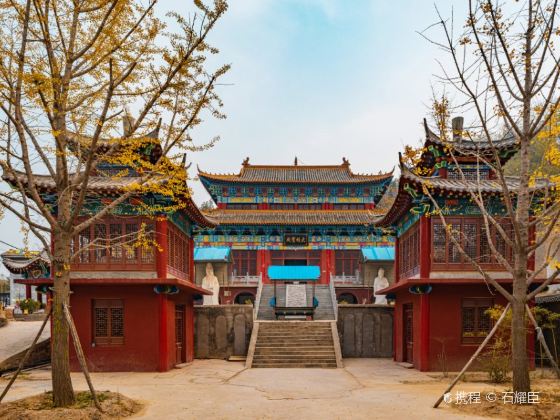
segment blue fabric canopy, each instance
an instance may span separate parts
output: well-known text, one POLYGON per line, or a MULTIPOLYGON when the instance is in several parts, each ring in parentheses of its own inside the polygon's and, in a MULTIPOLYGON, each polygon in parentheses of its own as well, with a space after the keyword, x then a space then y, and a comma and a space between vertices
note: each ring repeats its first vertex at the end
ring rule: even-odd
POLYGON ((194 261, 197 262, 211 262, 209 261, 225 262, 229 261, 230 253, 230 247, 195 247, 194 252, 194 261))
POLYGON ((320 266, 268 266, 268 275, 271 280, 279 281, 283 280, 288 281, 315 281, 319 279, 320 275, 320 266))
POLYGON ((395 258, 395 252, 394 247, 369 247, 361 249, 363 257, 365 262, 370 261, 393 261, 395 258))

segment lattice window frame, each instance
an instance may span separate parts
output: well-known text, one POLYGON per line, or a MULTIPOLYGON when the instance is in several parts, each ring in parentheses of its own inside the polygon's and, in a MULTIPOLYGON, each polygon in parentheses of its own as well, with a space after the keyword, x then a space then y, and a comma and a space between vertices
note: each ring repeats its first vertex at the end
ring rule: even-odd
POLYGON ((482 297, 467 297, 462 299, 461 310, 461 340, 462 344, 479 344, 484 340, 492 327, 493 323, 490 317, 486 312, 486 310, 494 306, 494 301, 492 298, 482 297))
POLYGON ((125 344, 125 308, 123 299, 92 299, 92 342, 97 346, 113 346, 125 344))

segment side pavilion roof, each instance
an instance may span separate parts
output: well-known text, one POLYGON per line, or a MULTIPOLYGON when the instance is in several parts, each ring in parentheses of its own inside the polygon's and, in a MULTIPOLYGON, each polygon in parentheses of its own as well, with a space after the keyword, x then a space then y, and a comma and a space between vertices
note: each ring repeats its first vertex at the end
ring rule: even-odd
MULTIPOLYGON (((435 177, 425 177, 415 174, 412 169, 408 168, 401 160, 400 165, 401 172, 398 183, 398 192, 391 197, 384 196, 380 202, 378 208, 385 213, 377 217, 375 225, 380 227, 385 226, 391 226, 401 218, 414 206, 415 200, 411 192, 414 191, 421 197, 424 186, 437 195, 453 194, 458 195, 482 194, 486 196, 493 195, 501 195, 503 192, 501 183, 496 179, 485 179, 477 181, 473 181, 466 179, 454 179, 435 177)), ((538 179, 535 184, 530 189, 534 191, 538 190, 555 189, 555 185, 546 179, 538 179)), ((519 186, 519 179, 516 177, 505 177, 506 185, 511 192, 515 194, 519 186)))
MULTIPOLYGON (((145 182, 145 178, 138 176, 124 176, 120 177, 100 176, 90 176, 87 188, 89 193, 100 196, 113 196, 121 194, 129 188, 139 185, 145 182)), ((213 220, 205 216, 194 202, 191 196, 182 194, 180 198, 185 204, 185 210, 191 219, 200 226, 205 227, 214 227, 217 223, 213 220)), ((56 183, 50 175, 40 175, 34 174, 32 180, 39 191, 46 193, 52 193, 56 191, 56 183)), ((3 180, 12 185, 16 185, 20 183, 25 187, 29 182, 27 174, 23 172, 9 172, 5 170, 2 176, 3 180)), ((156 175, 146 183, 146 185, 163 184, 170 179, 163 175, 156 175)))

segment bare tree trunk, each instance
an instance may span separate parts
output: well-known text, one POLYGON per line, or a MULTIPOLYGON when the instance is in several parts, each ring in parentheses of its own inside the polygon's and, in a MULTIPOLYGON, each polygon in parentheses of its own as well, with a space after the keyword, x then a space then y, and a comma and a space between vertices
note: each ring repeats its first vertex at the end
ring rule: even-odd
POLYGON ((529 361, 527 355, 527 332, 525 318, 525 302, 516 299, 512 306, 512 320, 511 329, 512 355, 513 391, 518 392, 530 392, 529 361))
POLYGON ((70 251, 70 238, 68 234, 61 232, 56 232, 56 237, 54 253, 54 284, 52 343, 52 354, 51 358, 52 366, 52 374, 53 402, 55 407, 62 407, 74 404, 75 398, 70 375, 69 356, 69 329, 64 312, 64 304, 69 305, 70 285, 70 273, 69 269, 70 251))

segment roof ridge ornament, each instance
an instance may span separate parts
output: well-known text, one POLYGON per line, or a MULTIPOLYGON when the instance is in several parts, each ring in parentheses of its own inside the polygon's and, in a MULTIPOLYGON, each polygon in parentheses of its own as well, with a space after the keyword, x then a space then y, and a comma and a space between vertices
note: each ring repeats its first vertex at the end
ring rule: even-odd
POLYGON ((345 157, 343 157, 342 160, 343 161, 342 166, 349 167, 350 165, 350 164, 349 160, 345 157))
POLYGON ((298 166, 298 160, 297 155, 294 160, 294 166, 298 166))
POLYGON ((250 165, 249 162, 250 158, 248 157, 246 157, 242 162, 242 166, 245 167, 249 166, 250 165))

